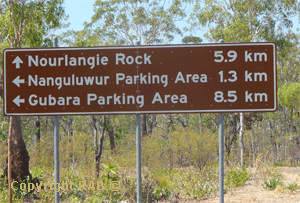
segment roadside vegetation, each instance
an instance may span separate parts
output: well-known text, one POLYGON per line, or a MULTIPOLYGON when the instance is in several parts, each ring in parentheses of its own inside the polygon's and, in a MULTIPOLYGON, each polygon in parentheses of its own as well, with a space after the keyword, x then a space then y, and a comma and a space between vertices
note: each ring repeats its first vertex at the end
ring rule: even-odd
MULTIPOLYGON (((93 17, 81 31, 68 30, 59 36, 60 46, 73 47, 138 45, 161 45, 173 43, 174 37, 181 37, 184 44, 201 43, 202 39, 194 34, 200 30, 205 32, 205 38, 212 43, 217 43, 221 38, 227 43, 262 42, 274 42, 277 47, 277 73, 278 97, 276 112, 224 113, 225 163, 225 193, 232 192, 258 177, 263 180, 262 186, 268 191, 277 190, 281 192, 298 193, 300 187, 298 182, 286 182, 283 174, 276 169, 283 167, 300 167, 300 64, 299 57, 300 53, 299 30, 294 29, 295 18, 299 19, 300 2, 296 0, 252 1, 245 0, 233 1, 226 0, 188 1, 169 1, 95 0, 93 17), (187 25, 183 28, 178 26, 180 22, 187 25)), ((136 184, 135 115, 60 116, 59 130, 60 136, 60 185, 54 185, 53 118, 49 116, 14 117, 6 117, 0 107, 0 168, 5 170, 0 170, 0 202, 8 202, 7 167, 7 151, 9 126, 12 125, 13 191, 14 202, 33 200, 39 202, 54 202, 54 191, 59 189, 62 202, 136 202, 136 184)), ((180 202, 199 201, 215 197, 218 193, 218 113, 197 113, 193 114, 141 114, 142 142, 142 193, 144 202, 180 202)), ((1 0, 0 5, 0 48, 1 52, 6 48, 30 48, 53 47, 52 39, 57 30, 68 27, 62 0, 1 0)), ((3 77, 3 55, 0 54, 1 77, 3 77)), ((0 106, 3 107, 2 88, 0 106)))

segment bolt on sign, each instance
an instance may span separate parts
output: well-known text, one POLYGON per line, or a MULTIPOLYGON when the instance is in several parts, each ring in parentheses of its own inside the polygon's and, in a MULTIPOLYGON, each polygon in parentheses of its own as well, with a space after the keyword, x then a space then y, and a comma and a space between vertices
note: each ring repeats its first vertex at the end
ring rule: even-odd
POLYGON ((208 112, 238 112, 261 111, 275 111, 277 104, 276 69, 276 47, 274 43, 245 43, 241 44, 212 44, 190 45, 101 47, 83 48, 52 48, 30 49, 4 49, 4 114, 9 115, 70 115, 93 114, 124 114, 147 113, 185 113, 208 112))

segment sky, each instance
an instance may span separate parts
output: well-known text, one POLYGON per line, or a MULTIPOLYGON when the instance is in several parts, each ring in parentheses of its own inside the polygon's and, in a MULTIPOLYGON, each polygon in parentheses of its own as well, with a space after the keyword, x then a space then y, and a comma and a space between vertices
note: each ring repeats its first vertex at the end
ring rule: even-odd
MULTIPOLYGON (((68 21, 70 24, 69 28, 65 30, 72 29, 75 31, 78 31, 83 29, 83 23, 86 22, 90 22, 93 15, 94 14, 93 7, 95 0, 65 0, 64 3, 65 13, 69 16, 68 21)), ((178 36, 177 36, 172 43, 175 44, 181 44, 181 39, 184 37, 178 36)), ((198 33, 193 36, 198 36, 203 39, 203 42, 205 42, 204 38, 202 33, 198 33)), ((190 34, 185 34, 188 35, 190 34)))
POLYGON ((90 21, 92 16, 94 12, 93 9, 93 5, 95 1, 96 0, 65 0, 65 1, 64 5, 66 14, 69 15, 69 19, 68 20, 70 23, 70 28, 71 28, 76 31, 84 29, 83 28, 83 24, 85 21, 88 22, 90 21))
MULTIPOLYGON (((67 29, 72 29, 75 31, 82 30, 83 28, 83 23, 86 22, 90 22, 93 15, 94 14, 93 7, 95 0, 65 0, 64 5, 66 14, 70 16, 69 17, 68 22, 70 23, 70 27, 67 29)), ((295 31, 297 27, 298 29, 299 27, 299 23, 298 18, 295 17, 293 20, 294 28, 295 31)), ((199 32, 195 34, 194 35, 194 36, 198 36, 203 39, 203 43, 208 43, 208 41, 203 37, 203 33, 199 32)), ((176 39, 172 42, 175 44, 180 44, 181 42, 182 36, 178 36, 174 38, 176 39)), ((188 35, 190 34, 184 34, 186 35, 184 36, 188 35)), ((299 31, 296 32, 299 33, 299 31)))

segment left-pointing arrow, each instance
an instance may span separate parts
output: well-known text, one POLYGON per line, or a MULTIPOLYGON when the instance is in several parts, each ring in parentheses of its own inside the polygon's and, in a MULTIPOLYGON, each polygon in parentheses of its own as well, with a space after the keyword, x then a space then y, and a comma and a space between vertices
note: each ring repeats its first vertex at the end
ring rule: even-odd
POLYGON ((16 64, 16 68, 19 69, 20 67, 20 63, 23 63, 23 61, 17 56, 12 63, 15 64, 16 64))
POLYGON ((12 81, 16 86, 20 87, 21 82, 22 83, 25 83, 25 80, 24 79, 20 79, 20 76, 18 76, 12 81))
POLYGON ((12 101, 19 107, 20 107, 20 103, 25 103, 25 99, 20 99, 20 95, 19 95, 12 101))

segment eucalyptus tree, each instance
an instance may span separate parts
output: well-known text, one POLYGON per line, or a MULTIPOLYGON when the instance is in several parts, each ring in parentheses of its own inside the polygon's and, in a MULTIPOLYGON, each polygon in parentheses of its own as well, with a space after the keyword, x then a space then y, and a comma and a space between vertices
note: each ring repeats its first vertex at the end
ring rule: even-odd
POLYGON ((135 45, 138 41, 142 45, 159 44, 163 44, 171 42, 176 34, 181 34, 181 31, 176 24, 184 18, 186 14, 184 9, 187 5, 182 1, 177 0, 175 1, 169 0, 165 1, 161 0, 96 0, 94 6, 95 14, 93 15, 91 23, 86 24, 96 32, 101 33, 106 39, 106 41, 116 45, 135 45))
MULTIPOLYGON (((293 25, 291 18, 297 16, 299 17, 299 13, 300 3, 296 0, 276 0, 272 1, 250 0, 204 0, 206 1, 194 0, 194 9, 190 17, 190 27, 193 29, 200 29, 206 31, 205 36, 207 38, 212 42, 216 42, 220 39, 224 39, 225 42, 234 42, 238 43, 243 42, 266 41, 274 41, 275 43, 282 42, 282 37, 276 33, 281 29, 291 28, 293 25)), ((243 153, 244 149, 243 142, 243 137, 244 125, 241 121, 240 132, 240 139, 239 139, 241 155, 241 165, 243 165, 243 153)), ((240 113, 240 120, 243 121, 244 114, 240 113)))
POLYGON ((278 96, 280 104, 282 108, 286 108, 290 110, 290 114, 289 123, 288 127, 286 124, 287 120, 287 111, 288 110, 284 109, 285 114, 284 115, 284 133, 288 132, 289 133, 292 125, 293 113, 295 111, 299 113, 300 113, 300 83, 298 82, 295 82, 291 83, 286 83, 279 88, 278 96))
MULTIPOLYGON (((89 29, 98 36, 105 42, 105 45, 136 45, 138 44, 143 45, 164 44, 169 43, 173 40, 175 35, 182 35, 181 31, 177 25, 177 23, 184 19, 186 15, 185 9, 188 4, 187 2, 176 0, 128 0, 96 0, 94 7, 95 12, 90 23, 87 23, 85 29, 89 29)), ((143 135, 147 134, 147 115, 143 114, 141 123, 142 127, 142 133, 143 135)), ((150 122, 156 119, 149 120, 150 126, 154 126, 150 122)))
POLYGON ((280 33, 282 40, 277 43, 280 48, 277 55, 278 61, 278 78, 277 82, 279 89, 279 95, 278 93, 279 101, 279 106, 282 110, 283 116, 283 135, 290 131, 290 127, 294 121, 292 120, 294 112, 300 112, 300 107, 298 102, 296 101, 300 98, 297 94, 297 88, 299 88, 300 76, 300 63, 299 59, 300 51, 300 38, 299 34, 296 34, 290 31, 286 34, 280 33), (287 114, 290 113, 290 116, 287 114))
MULTIPOLYGON (((181 35, 181 30, 178 28, 176 23, 183 19, 186 15, 184 9, 187 4, 181 1, 161 0, 96 0, 94 6, 95 13, 92 17, 91 22, 85 24, 84 30, 78 31, 70 31, 64 34, 63 39, 70 46, 101 46, 124 45, 142 45, 165 44, 171 42, 176 34, 181 35)), ((100 127, 95 127, 94 137, 95 147, 96 177, 99 173, 99 167, 102 151, 105 130, 102 130, 102 133, 98 142, 97 130, 100 134, 100 127)), ((103 127, 108 133, 110 139, 111 151, 115 147, 114 132, 110 117, 107 117, 103 123, 103 127)), ((142 116, 142 133, 147 135, 147 117, 144 113, 142 116)), ((156 117, 154 114, 150 122, 150 133, 155 125, 156 117)), ((94 118, 92 123, 97 123, 94 118)))
MULTIPOLYGON (((62 21, 65 19, 64 10, 62 6, 64 0, 0 0, 0 42, 1 48, 6 48, 10 47, 14 48, 29 47, 34 47, 49 46, 51 43, 50 36, 55 29, 59 29, 63 24, 62 21)), ((29 157, 23 137, 22 128, 22 122, 20 116, 10 116, 12 143, 11 142, 12 155, 12 178, 16 180, 25 179, 26 175, 31 177, 29 170, 29 157)), ((7 174, 7 166, 4 171, 4 174, 7 174)))
POLYGON ((299 59, 300 51, 300 35, 295 33, 290 30, 286 33, 284 33, 281 30, 278 34, 278 39, 276 45, 277 43, 278 51, 277 55, 278 63, 278 86, 281 86, 280 87, 285 83, 291 83, 300 82, 300 63, 299 59))
POLYGON ((265 41, 265 40, 272 41, 277 39, 277 30, 280 28, 291 28, 293 25, 291 18, 294 17, 299 16, 299 2, 296 0, 279 0, 269 1, 253 0, 249 1, 245 0, 206 0, 204 4, 200 1, 196 0, 194 5, 194 9, 190 17, 190 24, 193 29, 201 29, 206 31, 205 37, 212 41, 216 42, 220 39, 224 39, 227 42, 242 42, 265 41))
POLYGON ((64 0, 1 0, 1 21, 0 26, 1 42, 8 41, 11 48, 12 47, 34 47, 49 46, 50 41, 49 38, 52 33, 63 26, 62 21, 66 19, 62 5, 64 0))
POLYGON ((105 40, 102 36, 102 34, 97 32, 97 30, 93 30, 89 28, 86 27, 82 30, 77 31, 71 30, 69 30, 65 32, 60 36, 62 44, 62 46, 77 47, 84 47, 99 46, 112 45, 107 42, 105 42, 105 40))

